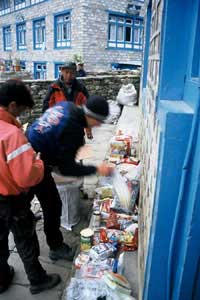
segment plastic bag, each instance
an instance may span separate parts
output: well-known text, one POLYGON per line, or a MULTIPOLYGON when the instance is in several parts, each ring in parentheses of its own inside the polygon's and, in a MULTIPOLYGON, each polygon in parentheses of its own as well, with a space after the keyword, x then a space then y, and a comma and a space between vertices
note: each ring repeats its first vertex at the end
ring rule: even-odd
POLYGON ((86 300, 84 299, 96 300, 104 297, 108 300, 136 300, 136 299, 128 295, 122 294, 108 287, 108 285, 102 280, 86 279, 82 279, 72 278, 70 284, 66 290, 64 294, 63 300, 86 300))
POLYGON ((116 169, 113 174, 113 186, 118 197, 121 207, 128 211, 131 210, 131 194, 126 183, 124 179, 121 175, 116 169))
POLYGON ((109 115, 107 119, 106 118, 106 123, 111 124, 116 124, 119 118, 120 114, 120 108, 118 104, 117 105, 116 101, 113 101, 112 100, 108 101, 109 103, 109 115))
POLYGON ((66 300, 84 300, 86 299, 95 300, 99 297, 103 297, 109 295, 109 292, 107 287, 105 283, 100 280, 80 279, 73 278, 72 277, 71 282, 66 291, 64 298, 66 300))
POLYGON ((137 102, 137 93, 135 88, 133 84, 129 84, 125 85, 122 85, 122 86, 119 91, 117 96, 117 100, 119 104, 125 105, 132 104, 136 104, 137 102))

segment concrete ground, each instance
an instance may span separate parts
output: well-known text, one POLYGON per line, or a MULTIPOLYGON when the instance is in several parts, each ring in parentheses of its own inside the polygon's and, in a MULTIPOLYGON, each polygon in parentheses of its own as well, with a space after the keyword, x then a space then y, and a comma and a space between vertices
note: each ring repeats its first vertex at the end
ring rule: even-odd
MULTIPOLYGON (((57 300, 62 299, 63 292, 71 277, 73 263, 62 260, 60 260, 54 263, 48 257, 49 250, 45 238, 43 231, 43 222, 42 220, 37 223, 37 232, 40 244, 41 255, 40 256, 40 261, 48 273, 60 273, 63 282, 53 289, 46 291, 34 296, 29 293, 29 284, 21 261, 19 257, 11 234, 9 246, 10 252, 9 264, 13 265, 15 269, 15 276, 12 284, 8 291, 0 296, 0 299, 5 300, 12 300, 10 299, 20 300, 24 299, 29 300, 35 299, 40 300, 57 300)), ((63 229, 62 230, 65 241, 72 246, 75 245, 79 245, 80 238, 79 231, 88 226, 90 218, 92 205, 93 194, 98 182, 98 176, 91 176, 84 179, 84 188, 89 196, 89 200, 81 199, 81 220, 73 229, 73 231, 67 231, 63 229)), ((86 142, 92 145, 91 146, 93 150, 93 154, 90 159, 86 159, 84 163, 98 164, 104 160, 108 150, 110 138, 113 136, 116 130, 116 125, 108 124, 103 124, 102 126, 93 130, 94 139, 86 142)), ((137 252, 133 252, 131 253, 127 253, 125 257, 125 275, 130 282, 133 290, 133 295, 136 299, 138 293, 137 278, 137 252)), ((139 124, 139 112, 138 107, 125 107, 118 123, 120 124, 120 128, 135 128, 138 132, 139 124)), ((33 210, 36 211, 40 209, 36 201, 33 205, 33 210)))

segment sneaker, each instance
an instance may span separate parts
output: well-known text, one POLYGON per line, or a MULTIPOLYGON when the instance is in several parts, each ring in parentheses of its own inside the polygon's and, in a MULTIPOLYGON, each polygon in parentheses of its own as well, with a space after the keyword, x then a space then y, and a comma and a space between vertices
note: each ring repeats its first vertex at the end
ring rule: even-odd
POLYGON ((44 282, 41 283, 36 285, 30 285, 30 290, 31 294, 37 294, 42 292, 46 290, 48 290, 54 287, 60 283, 61 282, 61 278, 60 275, 56 274, 50 274, 52 275, 47 275, 47 276, 44 282))
POLYGON ((49 256, 51 260, 65 259, 69 261, 73 261, 74 256, 75 252, 75 248, 71 248, 67 245, 63 243, 59 248, 52 250, 49 251, 49 256))
POLYGON ((8 267, 10 268, 9 271, 8 276, 4 277, 2 284, 1 282, 0 285, 0 294, 6 291, 9 287, 13 279, 14 275, 14 268, 11 266, 8 267))

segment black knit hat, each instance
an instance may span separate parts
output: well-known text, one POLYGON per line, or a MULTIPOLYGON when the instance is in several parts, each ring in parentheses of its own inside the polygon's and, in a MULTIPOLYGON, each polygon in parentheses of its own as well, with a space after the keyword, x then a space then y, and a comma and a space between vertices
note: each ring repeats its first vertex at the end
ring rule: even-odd
POLYGON ((85 106, 83 107, 85 114, 97 120, 102 122, 108 117, 109 113, 109 106, 105 98, 101 96, 95 95, 89 97, 85 106))
POLYGON ((71 61, 68 61, 64 63, 61 67, 61 69, 68 69, 75 72, 76 70, 76 64, 75 63, 71 61))

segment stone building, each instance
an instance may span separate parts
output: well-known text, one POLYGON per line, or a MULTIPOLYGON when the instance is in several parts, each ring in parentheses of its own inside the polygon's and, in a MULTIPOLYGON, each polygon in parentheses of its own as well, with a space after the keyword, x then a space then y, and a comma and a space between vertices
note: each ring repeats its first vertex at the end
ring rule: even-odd
POLYGON ((3 43, 0 44, 0 69, 2 60, 4 60, 6 65, 6 69, 12 68, 13 64, 20 63, 21 67, 29 71, 33 72, 34 79, 53 79, 58 76, 60 67, 64 61, 74 59, 74 55, 79 55, 84 62, 86 71, 107 70, 114 68, 134 68, 141 65, 143 29, 143 19, 140 13, 144 0, 123 0, 119 1, 113 0, 70 0, 66 1, 60 0, 0 0, 0 35, 3 43))
POLYGON ((200 300, 200 246, 199 239, 200 191, 199 187, 200 175, 199 153, 200 149, 200 95, 199 91, 200 61, 199 47, 200 43, 199 35, 200 29, 200 0, 146 0, 145 5, 146 9, 145 20, 146 28, 145 33, 144 60, 140 96, 140 100, 143 118, 142 122, 141 139, 142 143, 141 152, 141 157, 143 164, 143 170, 140 205, 139 245, 140 299, 147 300, 200 300))

